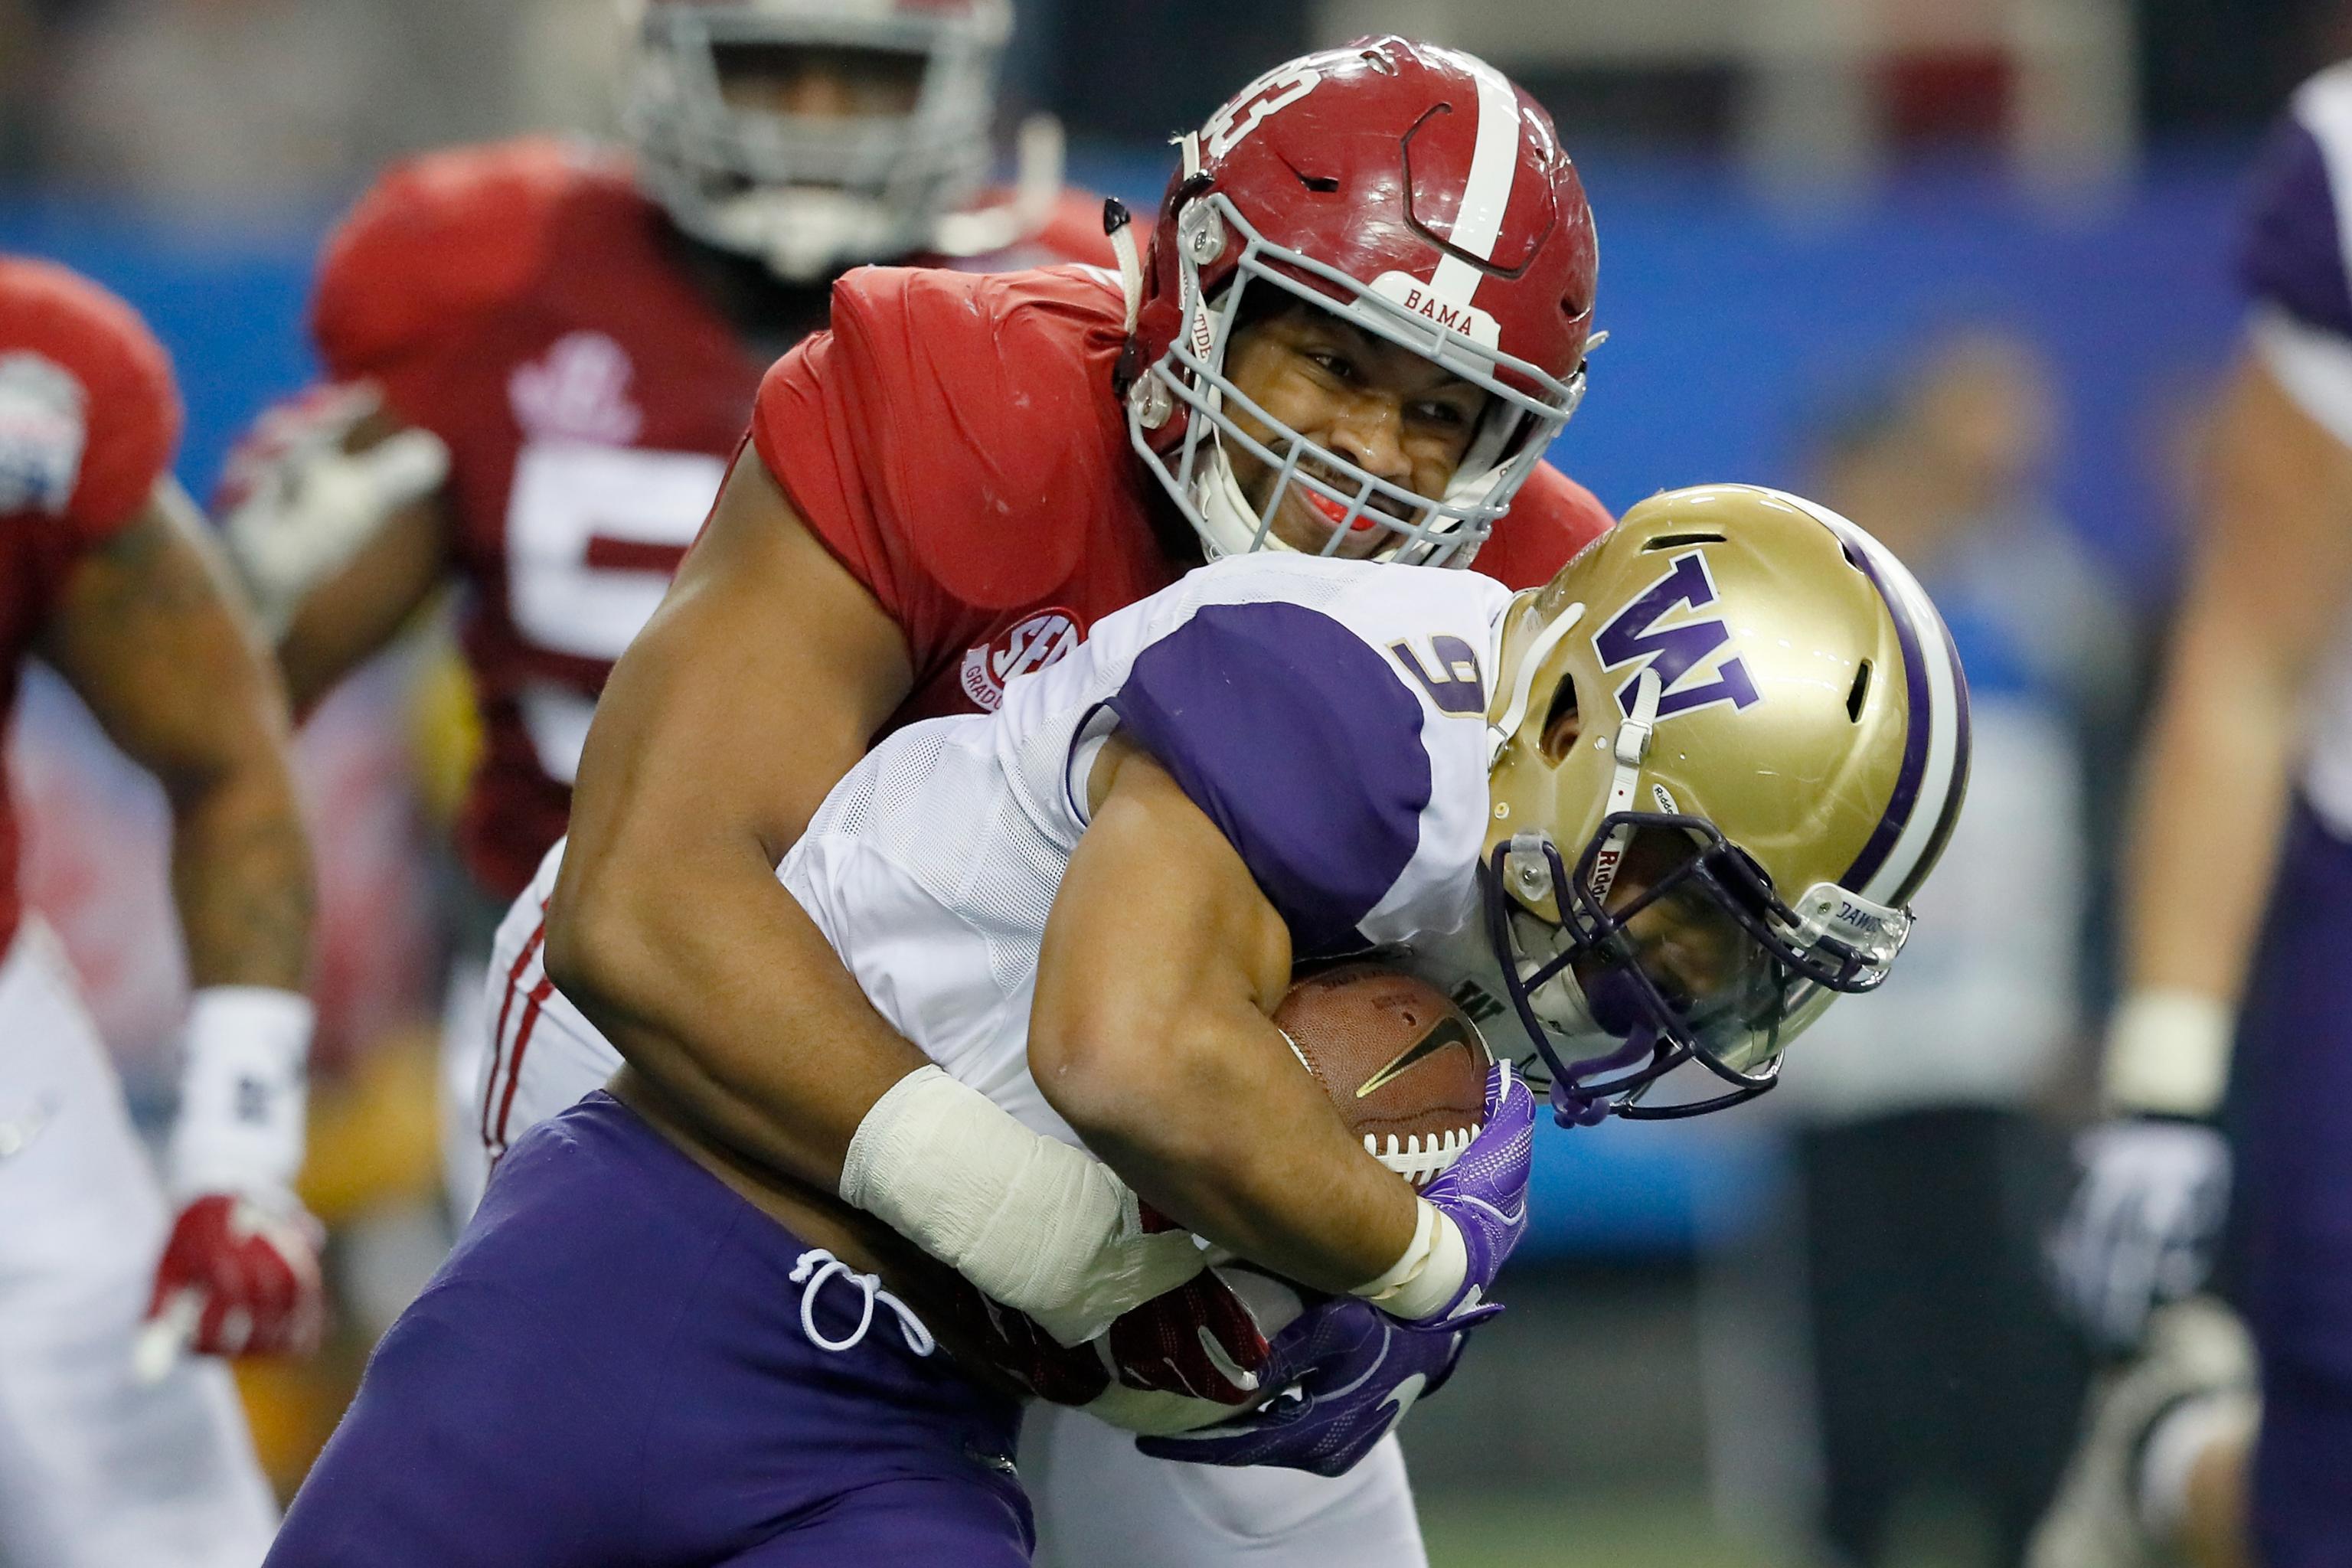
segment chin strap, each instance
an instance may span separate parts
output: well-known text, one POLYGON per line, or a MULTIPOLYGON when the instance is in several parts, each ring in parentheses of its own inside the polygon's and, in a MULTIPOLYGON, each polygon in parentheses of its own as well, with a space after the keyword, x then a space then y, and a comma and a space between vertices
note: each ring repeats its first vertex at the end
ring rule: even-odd
POLYGON ((1490 768, 1526 717, 1537 672, 1559 643, 1580 620, 1586 610, 1583 603, 1571 604, 1539 631, 1519 663, 1515 678, 1512 697, 1500 718, 1488 726, 1488 763, 1490 768))
MULTIPOLYGON (((1655 721, 1662 693, 1662 683, 1654 669, 1645 667, 1636 678, 1633 709, 1616 732, 1612 745, 1615 768, 1604 817, 1633 810, 1635 787, 1655 721)), ((1611 832, 1596 856, 1591 879, 1591 890, 1595 901, 1605 901, 1633 835, 1631 825, 1621 825, 1611 832)))
POLYGON ((1104 227, 1117 259, 1124 301, 1124 332, 1130 340, 1137 330, 1144 290, 1143 268, 1135 236, 1131 212, 1116 198, 1108 198, 1104 204, 1104 227))
POLYGON ((1103 226, 1117 260, 1123 300, 1123 346, 1113 371, 1113 393, 1125 401, 1142 371, 1142 346, 1137 335, 1144 291, 1143 268, 1135 237, 1131 212, 1115 197, 1104 200, 1103 226))

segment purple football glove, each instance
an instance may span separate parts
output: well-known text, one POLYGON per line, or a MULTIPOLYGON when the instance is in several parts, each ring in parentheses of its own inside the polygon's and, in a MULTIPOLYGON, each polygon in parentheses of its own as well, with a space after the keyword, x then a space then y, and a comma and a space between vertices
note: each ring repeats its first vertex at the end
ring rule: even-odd
POLYGON ((1507 1063, 1497 1062, 1490 1068, 1481 1132, 1445 1172, 1431 1182, 1421 1195, 1456 1223, 1466 1247, 1467 1266, 1463 1285, 1441 1309, 1418 1322, 1446 1322, 1479 1308, 1501 1267, 1528 1228, 1527 1193, 1530 1175, 1535 1103, 1531 1093, 1507 1063))
POLYGON ((1256 1411, 1188 1434, 1136 1439, 1139 1449, 1150 1457, 1220 1466, 1276 1466, 1334 1478, 1353 1467, 1391 1429, 1416 1400, 1442 1387, 1458 1362, 1469 1328, 1501 1311, 1499 1304, 1477 1308, 1440 1328, 1403 1323, 1359 1299, 1343 1295, 1311 1308, 1276 1338, 1262 1378, 1279 1391, 1256 1411))

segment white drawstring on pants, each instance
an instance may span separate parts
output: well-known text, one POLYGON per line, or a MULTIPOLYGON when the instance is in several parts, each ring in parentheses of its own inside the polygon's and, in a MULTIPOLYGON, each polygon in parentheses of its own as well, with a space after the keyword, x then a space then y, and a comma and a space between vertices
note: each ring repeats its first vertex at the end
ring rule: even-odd
POLYGON ((815 1248, 800 1255, 789 1278, 792 1283, 805 1285, 800 1305, 801 1321, 808 1340, 821 1349, 834 1353, 847 1351, 861 1343, 871 1326, 877 1300, 896 1313, 908 1347, 918 1356, 929 1356, 937 1343, 923 1321, 900 1300, 882 1287, 878 1276, 855 1271, 826 1249, 815 1248), (814 1303, 819 1290, 828 1280, 838 1277, 860 1288, 865 1298, 859 1323, 847 1338, 837 1342, 824 1337, 814 1321, 814 1303))

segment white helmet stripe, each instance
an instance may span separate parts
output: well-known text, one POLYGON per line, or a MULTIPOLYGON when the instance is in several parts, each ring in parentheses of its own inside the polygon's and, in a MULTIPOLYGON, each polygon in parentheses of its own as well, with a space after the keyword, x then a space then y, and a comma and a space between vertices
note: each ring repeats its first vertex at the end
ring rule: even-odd
MULTIPOLYGON (((1906 651, 1917 650, 1927 707, 1927 753, 1916 796, 1895 843, 1862 888, 1852 889, 1878 903, 1895 904, 1906 886, 1915 881, 1922 863, 1944 836, 1966 783, 1961 752, 1967 742, 1966 695, 1962 674, 1942 620, 1924 589, 1899 559, 1868 533, 1836 512, 1792 494, 1771 492, 1815 517, 1869 561, 1870 572, 1905 632, 1906 651)), ((1917 726, 1923 715, 1914 712, 1911 722, 1917 726)))
MULTIPOLYGON (((1491 259, 1507 210, 1517 170, 1520 125, 1517 92, 1497 69, 1471 56, 1457 57, 1473 74, 1477 89, 1477 122, 1472 159, 1459 207, 1446 239, 1453 247, 1482 260, 1491 259)), ((1431 282, 1432 291, 1450 305, 1464 306, 1472 303, 1484 272, 1463 257, 1442 256, 1431 282)))

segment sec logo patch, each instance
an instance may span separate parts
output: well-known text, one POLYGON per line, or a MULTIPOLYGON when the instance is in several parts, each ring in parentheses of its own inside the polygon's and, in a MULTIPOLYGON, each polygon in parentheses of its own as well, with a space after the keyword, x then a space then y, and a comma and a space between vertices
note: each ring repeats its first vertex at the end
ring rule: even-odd
POLYGON ((967 698, 980 710, 993 712, 1001 703, 1005 683, 1014 677, 1045 668, 1067 655, 1082 639, 1083 626, 1074 611, 1055 607, 1036 612, 1002 629, 966 651, 960 678, 967 698))

